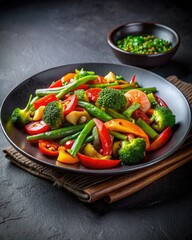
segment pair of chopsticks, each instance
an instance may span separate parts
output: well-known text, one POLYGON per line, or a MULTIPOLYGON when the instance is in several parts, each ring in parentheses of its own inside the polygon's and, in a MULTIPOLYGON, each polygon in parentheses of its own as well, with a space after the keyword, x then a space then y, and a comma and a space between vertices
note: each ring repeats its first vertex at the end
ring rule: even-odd
POLYGON ((112 203, 129 196, 135 193, 157 180, 192 160, 192 137, 191 135, 184 146, 183 146, 173 154, 166 159, 156 164, 146 168, 130 173, 123 175, 118 176, 100 184, 84 189, 84 192, 89 195, 89 202, 93 202, 99 199, 104 198, 108 203, 112 203))

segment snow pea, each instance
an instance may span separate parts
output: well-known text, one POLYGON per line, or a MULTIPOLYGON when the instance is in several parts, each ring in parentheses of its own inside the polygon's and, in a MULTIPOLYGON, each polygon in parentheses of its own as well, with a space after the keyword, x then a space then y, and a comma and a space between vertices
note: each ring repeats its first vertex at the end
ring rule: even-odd
POLYGON ((92 104, 88 102, 80 101, 79 100, 77 104, 80 108, 81 107, 88 111, 90 115, 91 115, 105 122, 106 121, 108 121, 112 119, 112 117, 108 114, 99 108, 92 104))

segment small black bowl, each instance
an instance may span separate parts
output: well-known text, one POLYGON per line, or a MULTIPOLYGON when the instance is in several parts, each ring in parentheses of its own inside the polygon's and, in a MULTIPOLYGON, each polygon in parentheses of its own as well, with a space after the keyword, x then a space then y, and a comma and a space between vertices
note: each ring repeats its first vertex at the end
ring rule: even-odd
POLYGON ((157 67, 166 63, 174 56, 178 49, 180 44, 180 38, 177 32, 167 26, 158 23, 144 22, 136 22, 132 23, 128 23, 117 27, 108 33, 108 43, 115 55, 121 63, 140 67, 147 68, 152 68, 157 67), (129 35, 153 35, 158 38, 160 38, 172 43, 172 48, 166 52, 155 54, 140 54, 127 52, 117 47, 117 41, 124 38, 129 35))

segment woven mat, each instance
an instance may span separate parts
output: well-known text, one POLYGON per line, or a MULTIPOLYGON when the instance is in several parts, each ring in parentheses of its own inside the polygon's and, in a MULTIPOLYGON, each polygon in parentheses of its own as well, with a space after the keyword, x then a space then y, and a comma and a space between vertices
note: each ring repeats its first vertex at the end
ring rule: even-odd
MULTIPOLYGON (((191 160, 192 160, 192 131, 188 137, 188 138, 178 151, 163 161, 150 167, 140 170, 118 176, 105 176, 83 175, 75 173, 63 173, 59 172, 54 169, 46 167, 27 158, 20 153, 14 148, 11 145, 4 149, 5 156, 14 164, 28 172, 39 177, 52 181, 57 187, 63 188, 71 192, 77 196, 81 201, 88 202, 94 202, 100 199, 105 199, 105 202, 112 203, 131 195, 137 192, 145 187, 155 181, 178 168, 191 160)), ((192 107, 192 84, 183 82, 175 76, 171 76, 166 79, 173 84, 183 92, 191 107, 192 107)))

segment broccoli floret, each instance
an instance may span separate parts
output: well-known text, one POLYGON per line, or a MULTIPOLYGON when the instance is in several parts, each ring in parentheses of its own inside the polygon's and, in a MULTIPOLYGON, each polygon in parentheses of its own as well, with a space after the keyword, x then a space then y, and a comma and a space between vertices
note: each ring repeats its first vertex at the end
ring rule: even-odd
POLYGON ((97 100, 96 105, 100 106, 101 107, 107 108, 111 108, 117 111, 123 111, 125 109, 127 102, 127 100, 123 93, 121 91, 110 88, 104 88, 99 94, 99 96, 97 100))
POLYGON ((152 127, 156 130, 160 132, 162 131, 169 126, 172 128, 174 126, 175 122, 176 121, 175 116, 170 109, 164 106, 160 106, 156 107, 152 115, 151 119, 150 119, 152 123, 152 127))
POLYGON ((127 140, 122 141, 121 147, 118 152, 119 156, 119 158, 122 162, 123 165, 130 165, 139 163, 144 157, 145 153, 146 143, 144 139, 142 138, 133 138, 135 139, 127 140))
POLYGON ((32 110, 32 108, 30 104, 32 99, 32 95, 30 95, 27 105, 24 109, 20 109, 19 107, 15 108, 13 112, 12 111, 11 119, 14 125, 18 127, 21 127, 25 125, 31 121, 32 120, 31 116, 32 110))
POLYGON ((63 124, 64 120, 63 106, 61 102, 57 101, 52 101, 46 106, 43 112, 43 116, 42 118, 45 123, 48 124, 51 129, 58 129, 63 124))
POLYGON ((78 100, 83 101, 87 101, 87 97, 84 89, 77 89, 79 90, 75 90, 74 92, 77 96, 78 100))

